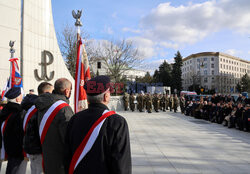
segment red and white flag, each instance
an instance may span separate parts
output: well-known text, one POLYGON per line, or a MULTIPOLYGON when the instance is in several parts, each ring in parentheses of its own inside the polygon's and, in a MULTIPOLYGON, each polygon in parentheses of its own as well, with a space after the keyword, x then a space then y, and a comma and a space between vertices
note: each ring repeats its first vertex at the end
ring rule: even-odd
POLYGON ((85 92, 84 85, 86 81, 87 81, 91 78, 90 75, 90 71, 88 59, 84 44, 83 43, 82 39, 81 38, 78 42, 77 47, 77 60, 76 64, 75 83, 75 88, 74 107, 75 113, 88 108, 86 90, 85 92))

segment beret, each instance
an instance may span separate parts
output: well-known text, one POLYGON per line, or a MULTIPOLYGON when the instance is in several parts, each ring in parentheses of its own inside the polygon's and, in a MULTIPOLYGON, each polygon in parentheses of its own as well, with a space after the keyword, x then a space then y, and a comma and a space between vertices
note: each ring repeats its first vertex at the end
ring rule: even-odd
POLYGON ((110 78, 108 76, 100 75, 102 76, 97 76, 89 80, 85 83, 84 88, 87 94, 87 95, 92 96, 98 95, 105 92, 106 91, 110 88, 110 78))
POLYGON ((14 87, 10 89, 9 89, 5 95, 6 98, 11 99, 17 98, 21 93, 21 88, 19 87, 14 87))

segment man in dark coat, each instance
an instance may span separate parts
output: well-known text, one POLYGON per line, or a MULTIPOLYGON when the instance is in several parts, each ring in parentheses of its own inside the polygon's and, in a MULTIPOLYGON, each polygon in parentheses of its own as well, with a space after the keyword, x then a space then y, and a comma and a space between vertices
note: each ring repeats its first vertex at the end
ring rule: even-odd
MULTIPOLYGON (((31 174, 40 174, 43 172, 42 163, 42 150, 39 133, 38 119, 38 115, 36 111, 31 117, 29 120, 25 118, 26 124, 26 125, 23 143, 24 151, 28 154, 30 162, 31 174)), ((34 112, 36 108, 33 107, 38 96, 37 96, 33 94, 27 94, 21 104, 24 110, 26 110, 28 115, 25 115, 25 117, 28 117, 29 113, 31 113, 34 108, 34 112)), ((53 85, 47 82, 43 82, 39 84, 38 89, 38 94, 39 96, 45 93, 52 93, 53 89, 53 85)))
MULTIPOLYGON (((1 127, 5 127, 4 131, 1 130, 1 138, 3 138, 3 141, 2 147, 7 155, 7 159, 8 161, 7 165, 6 174, 26 173, 27 160, 24 157, 22 145, 23 139, 23 127, 22 129, 23 115, 24 115, 23 110, 21 106, 22 99, 21 88, 19 87, 12 87, 5 95, 5 97, 9 99, 7 104, 3 109, 0 115, 0 117, 1 127), (2 136, 3 133, 3 137, 2 136)), ((4 154, 1 154, 2 157, 4 157, 4 154)))
MULTIPOLYGON (((44 165, 44 172, 47 174, 64 174, 63 158, 64 150, 64 140, 67 126, 68 122, 73 114, 74 114, 70 106, 66 106, 61 108, 54 118, 48 129, 47 133, 42 144, 42 149, 44 165)), ((55 81, 53 94, 47 93, 43 94, 39 96, 35 104, 35 105, 38 110, 38 120, 39 130, 41 127, 41 122, 43 118, 45 113, 50 109, 52 105, 60 100, 64 102, 69 103, 69 99, 71 94, 72 86, 71 82, 67 79, 61 78, 55 81)))
POLYGON ((113 113, 102 122, 103 124, 99 127, 99 131, 96 137, 93 141, 93 145, 82 159, 80 159, 78 164, 72 166, 76 152, 79 147, 81 143, 86 137, 87 134, 96 121, 103 117, 100 117, 109 110, 107 106, 109 102, 110 98, 110 93, 108 85, 110 81, 107 76, 98 76, 88 81, 85 85, 85 88, 87 93, 87 97, 89 105, 89 108, 74 115, 71 119, 68 126, 66 136, 65 160, 66 172, 71 171, 70 174, 80 174, 84 173, 91 174, 131 174, 131 157, 129 133, 128 126, 126 120, 121 116, 117 114, 113 113), (93 83, 98 85, 89 86, 88 84, 93 84, 93 83), (103 87, 98 88, 99 84, 103 87), (88 91, 92 91, 91 93, 88 91), (97 90, 102 89, 104 90, 97 90))

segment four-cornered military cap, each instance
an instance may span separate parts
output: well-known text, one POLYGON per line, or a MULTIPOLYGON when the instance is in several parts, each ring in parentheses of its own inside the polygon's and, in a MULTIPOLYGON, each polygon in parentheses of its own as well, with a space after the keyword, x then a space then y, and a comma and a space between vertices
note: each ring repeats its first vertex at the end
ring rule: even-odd
POLYGON ((21 93, 21 88, 19 87, 14 87, 10 89, 10 91, 9 89, 5 95, 6 98, 11 99, 17 98, 21 93))
POLYGON ((102 75, 91 79, 85 83, 84 88, 86 91, 87 95, 93 96, 103 93, 109 89, 110 87, 110 78, 107 76, 102 75))

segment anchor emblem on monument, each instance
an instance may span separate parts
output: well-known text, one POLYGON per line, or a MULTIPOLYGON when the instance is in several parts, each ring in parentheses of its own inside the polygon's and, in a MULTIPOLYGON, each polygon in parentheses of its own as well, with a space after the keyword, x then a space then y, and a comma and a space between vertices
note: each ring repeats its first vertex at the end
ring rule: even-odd
POLYGON ((38 81, 43 81, 41 80, 48 81, 49 81, 53 79, 54 77, 55 72, 54 71, 50 72, 50 76, 48 78, 47 71, 47 66, 52 64, 54 59, 52 53, 48 51, 45 50, 42 52, 41 63, 38 64, 41 65, 41 77, 39 77, 38 70, 39 69, 35 69, 34 71, 35 77, 38 81), (48 63, 47 61, 47 57, 49 58, 48 63))

